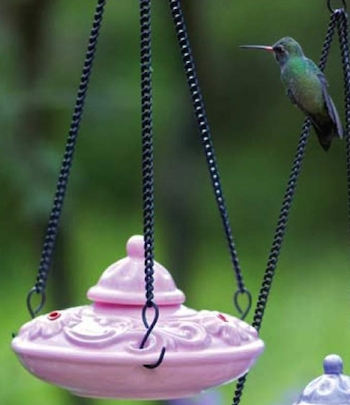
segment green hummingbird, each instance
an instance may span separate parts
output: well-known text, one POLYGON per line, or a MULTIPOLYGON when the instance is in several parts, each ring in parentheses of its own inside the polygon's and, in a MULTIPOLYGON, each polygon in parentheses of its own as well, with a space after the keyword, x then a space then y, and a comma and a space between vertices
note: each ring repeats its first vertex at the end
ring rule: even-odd
POLYGON ((329 149, 333 137, 343 138, 343 129, 335 106, 327 90, 328 84, 324 75, 316 64, 305 56, 301 47, 297 41, 290 37, 284 37, 271 46, 247 45, 240 46, 246 48, 262 49, 273 53, 275 60, 279 64, 281 73, 281 79, 286 89, 288 96, 292 103, 298 107, 310 120, 315 130, 322 148, 326 151, 329 149))

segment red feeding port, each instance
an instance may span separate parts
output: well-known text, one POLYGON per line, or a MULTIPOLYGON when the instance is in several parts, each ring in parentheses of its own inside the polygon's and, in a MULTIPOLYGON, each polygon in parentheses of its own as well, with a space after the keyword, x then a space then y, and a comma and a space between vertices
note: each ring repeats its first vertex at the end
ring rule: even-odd
POLYGON ((220 314, 219 313, 218 318, 225 322, 228 322, 227 318, 222 314, 220 314))
POLYGON ((57 319, 61 316, 61 313, 58 311, 52 311, 52 312, 48 314, 48 319, 52 321, 53 321, 57 319))

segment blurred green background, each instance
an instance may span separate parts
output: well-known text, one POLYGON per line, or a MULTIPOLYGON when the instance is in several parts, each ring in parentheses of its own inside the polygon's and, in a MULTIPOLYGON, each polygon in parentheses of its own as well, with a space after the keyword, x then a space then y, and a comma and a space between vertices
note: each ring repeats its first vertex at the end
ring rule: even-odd
MULTIPOLYGON (((1 0, 0 5, 0 159, 0 224, 1 295, 0 402, 7 405, 36 404, 94 405, 126 402, 79 399, 36 379, 24 370, 10 348, 11 334, 29 319, 25 304, 26 294, 34 283, 44 234, 73 107, 95 4, 94 0, 1 0)), ((183 0, 183 5, 205 100, 236 243, 246 283, 256 300, 303 119, 302 114, 290 104, 280 83, 278 67, 271 56, 262 52, 241 51, 239 44, 271 44, 287 34, 298 40, 309 57, 318 60, 329 18, 325 0, 299 1, 183 0)), ((85 293, 109 264, 125 255, 125 243, 130 235, 142 233, 140 143, 139 14, 137 0, 108 1, 65 207, 48 290, 49 299, 44 311, 87 303, 85 293)), ((322 373, 322 361, 325 355, 335 352, 343 357, 346 372, 350 373, 349 338, 349 238, 348 234, 345 143, 336 140, 328 154, 323 151, 312 131, 283 249, 261 334, 266 343, 266 351, 251 372, 241 404, 267 405, 291 403, 311 379, 322 373)), ((232 302, 235 283, 192 112, 167 0, 153 0, 154 119, 156 188, 156 258, 171 271, 179 287, 186 292, 188 306, 236 314, 232 302)), ((337 40, 335 40, 326 70, 332 97, 344 118, 342 73, 337 40)), ((219 388, 225 404, 232 403, 234 383, 219 388)))

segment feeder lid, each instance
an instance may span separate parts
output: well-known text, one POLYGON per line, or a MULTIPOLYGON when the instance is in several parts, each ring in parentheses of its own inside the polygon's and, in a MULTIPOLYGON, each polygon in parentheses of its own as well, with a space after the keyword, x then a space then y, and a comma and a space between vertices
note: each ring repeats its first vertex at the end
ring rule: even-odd
POLYGON ((342 374, 343 370, 343 363, 340 356, 333 354, 327 356, 324 360, 324 374, 310 382, 304 390, 298 401, 294 405, 319 404, 326 405, 330 404, 335 405, 346 405, 350 404, 350 377, 346 375, 342 374))
MULTIPOLYGON (((126 248, 127 252, 127 257, 119 260, 107 268, 100 278, 97 284, 89 289, 87 295, 90 300, 101 303, 106 303, 126 305, 144 305, 145 301, 144 246, 144 240, 142 236, 135 235, 128 240, 126 248)), ((177 305, 181 304, 185 301, 185 297, 182 291, 176 288, 174 281, 167 269, 155 261, 154 264, 154 293, 158 305, 177 305)))

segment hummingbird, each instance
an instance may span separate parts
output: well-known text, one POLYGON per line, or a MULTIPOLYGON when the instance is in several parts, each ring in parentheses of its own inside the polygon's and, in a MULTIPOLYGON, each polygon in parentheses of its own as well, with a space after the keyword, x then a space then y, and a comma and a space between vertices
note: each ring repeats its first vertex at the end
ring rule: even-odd
POLYGON ((343 128, 341 123, 335 106, 328 92, 328 83, 323 73, 315 63, 304 55, 302 48, 297 41, 290 37, 284 37, 271 46, 251 45, 242 45, 241 48, 261 49, 272 53, 276 61, 279 65, 281 74, 281 79, 286 89, 287 95, 293 104, 297 106, 310 120, 315 130, 322 148, 327 152, 330 147, 333 137, 343 138, 343 128))

